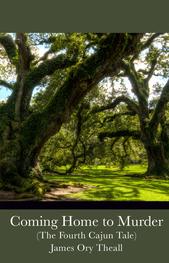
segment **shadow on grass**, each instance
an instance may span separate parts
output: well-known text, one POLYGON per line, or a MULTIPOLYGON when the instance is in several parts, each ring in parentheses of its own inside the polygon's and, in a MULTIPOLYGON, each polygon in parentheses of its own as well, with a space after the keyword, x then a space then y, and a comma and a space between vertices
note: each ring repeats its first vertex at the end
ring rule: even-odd
POLYGON ((153 179, 145 179, 143 175, 145 171, 145 167, 136 166, 134 167, 130 167, 122 171, 115 168, 105 168, 107 169, 99 168, 88 168, 77 171, 74 174, 66 176, 48 176, 48 179, 56 181, 62 184, 75 185, 79 184, 93 186, 85 191, 74 194, 70 196, 82 200, 117 200, 124 200, 128 201, 132 200, 159 201, 169 201, 169 180, 153 179), (134 176, 138 174, 138 177, 134 176))

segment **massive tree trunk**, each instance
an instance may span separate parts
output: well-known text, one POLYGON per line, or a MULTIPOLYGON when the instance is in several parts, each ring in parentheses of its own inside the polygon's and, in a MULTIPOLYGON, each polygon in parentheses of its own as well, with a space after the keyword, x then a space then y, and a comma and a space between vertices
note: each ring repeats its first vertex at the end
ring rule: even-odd
POLYGON ((161 177, 169 176, 169 159, 166 159, 164 154, 162 146, 157 144, 158 145, 153 145, 149 146, 146 148, 148 160, 148 164, 147 175, 152 176, 163 176, 161 177))
MULTIPOLYGON (((45 142, 53 135, 60 130, 62 123, 68 121, 74 109, 86 94, 101 80, 110 74, 115 75, 120 68, 122 59, 137 51, 137 44, 142 36, 142 34, 108 34, 107 37, 101 40, 97 52, 76 66, 71 68, 71 66, 77 64, 72 53, 72 59, 62 54, 56 57, 42 61, 39 65, 33 66, 33 57, 31 54, 30 48, 27 42, 26 34, 18 33, 15 42, 10 37, 0 37, 0 42, 4 47, 12 64, 16 67, 17 78, 16 83, 12 86, 13 92, 5 104, 0 106, 0 118, 1 122, 0 133, 0 177, 1 185, 7 189, 31 189, 34 176, 31 172, 35 167, 37 163, 38 156, 45 142), (41 111, 30 113, 30 102, 33 90, 46 75, 51 75, 57 70, 65 69, 70 66, 70 72, 62 86, 55 88, 57 90, 49 100, 49 102, 41 111)), ((3 81, 4 85, 9 86, 3 81)))
POLYGON ((144 140, 143 141, 147 154, 148 164, 147 175, 154 176, 152 175, 159 176, 168 177, 169 175, 169 130, 167 126, 167 125, 162 126, 161 135, 160 133, 157 137, 157 134, 153 135, 153 130, 152 132, 149 128, 149 136, 144 140))
MULTIPOLYGON (((0 180, 1 186, 5 189, 9 189, 17 191, 34 190, 36 184, 37 186, 37 181, 43 181, 39 172, 38 167, 38 156, 42 147, 47 140, 53 134, 60 130, 61 125, 61 121, 56 119, 55 124, 51 125, 51 129, 46 130, 46 132, 43 132, 47 124, 47 119, 37 119, 37 114, 35 120, 31 117, 21 124, 20 122, 11 119, 6 115, 1 123, 3 128, 0 132, 0 137, 1 141, 0 148, 0 180)), ((7 109, 4 110, 7 112, 7 109)))
MULTIPOLYGON (((144 142, 145 149, 147 154, 148 166, 147 170, 146 175, 151 176, 157 176, 161 177, 169 176, 169 159, 164 148, 164 146, 162 142, 157 142, 147 141, 146 143, 144 142)), ((169 148, 169 143, 168 146, 169 148)))

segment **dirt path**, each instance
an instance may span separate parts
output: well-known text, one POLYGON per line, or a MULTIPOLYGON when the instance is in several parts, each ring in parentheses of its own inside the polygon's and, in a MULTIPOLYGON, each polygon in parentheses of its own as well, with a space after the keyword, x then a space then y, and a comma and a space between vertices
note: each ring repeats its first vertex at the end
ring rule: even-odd
POLYGON ((78 193, 86 190, 89 189, 89 186, 82 186, 84 187, 80 186, 81 187, 75 186, 68 186, 64 188, 51 188, 50 192, 47 192, 44 196, 43 200, 46 201, 64 200, 67 201, 65 200, 69 201, 74 200, 79 200, 74 198, 69 198, 69 195, 73 193, 78 193))
MULTIPOLYGON (((68 201, 79 200, 74 198, 69 198, 69 195, 73 193, 78 193, 86 190, 92 187, 90 187, 86 185, 81 186, 73 186, 67 185, 69 186, 55 187, 51 187, 50 191, 45 194, 42 200, 43 201, 52 201, 63 200, 68 201)), ((2 191, 1 189, 0 194, 0 201, 30 201, 28 200, 32 201, 38 199, 26 193, 21 195, 14 192, 8 191, 2 191)))
POLYGON ((16 199, 16 195, 17 197, 16 193, 9 191, 2 191, 1 189, 0 194, 0 200, 9 200, 16 199))
POLYGON ((34 197, 32 194, 28 193, 18 194, 14 192, 10 191, 6 191, 0 190, 0 201, 32 201, 37 200, 37 197, 34 197))

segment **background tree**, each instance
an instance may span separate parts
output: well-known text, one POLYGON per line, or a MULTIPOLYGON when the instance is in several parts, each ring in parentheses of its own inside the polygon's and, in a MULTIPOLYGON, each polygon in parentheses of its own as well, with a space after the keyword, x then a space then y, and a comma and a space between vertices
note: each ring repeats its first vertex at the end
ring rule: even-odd
MULTIPOLYGON (((104 83, 98 85, 89 92, 72 115, 69 123, 64 124, 59 132, 48 141, 43 148, 40 157, 40 161, 43 171, 53 174, 54 173, 71 173, 74 169, 84 165, 90 166, 95 165, 118 166, 122 169, 126 165, 134 163, 145 163, 145 156, 143 147, 139 142, 137 137, 135 141, 129 136, 123 137, 121 133, 117 134, 119 129, 128 129, 129 123, 128 116, 124 115, 124 105, 118 106, 118 113, 116 113, 117 109, 114 109, 114 113, 110 112, 109 114, 103 110, 100 114, 90 114, 93 107, 105 104, 110 100, 108 91, 106 89, 104 83), (103 143, 99 138, 99 134, 106 130, 114 131, 114 136, 116 137, 104 139, 103 143)), ((130 126, 134 125, 138 127, 138 121, 132 113, 132 118, 130 118, 130 126)))
POLYGON ((119 116, 125 120, 123 116, 127 117, 126 121, 130 124, 132 120, 128 121, 130 117, 134 120, 133 116, 136 116, 138 125, 131 125, 127 127, 119 127, 119 130, 115 131, 105 131, 100 133, 100 138, 102 139, 106 137, 132 137, 141 141, 147 153, 148 165, 147 175, 155 175, 162 176, 169 175, 169 125, 167 115, 168 117, 169 87, 169 51, 168 53, 169 45, 169 35, 167 34, 159 35, 161 34, 154 34, 149 37, 149 39, 140 46, 140 52, 134 57, 128 60, 124 59, 123 62, 123 69, 117 76, 119 82, 119 78, 123 78, 121 83, 123 86, 124 90, 117 92, 112 102, 102 107, 94 109, 93 112, 96 112, 118 108, 121 103, 125 105, 124 110, 113 115, 112 120, 119 116), (130 91, 124 88, 130 84, 132 89, 130 91), (128 79, 129 83, 124 82, 124 79, 128 79))

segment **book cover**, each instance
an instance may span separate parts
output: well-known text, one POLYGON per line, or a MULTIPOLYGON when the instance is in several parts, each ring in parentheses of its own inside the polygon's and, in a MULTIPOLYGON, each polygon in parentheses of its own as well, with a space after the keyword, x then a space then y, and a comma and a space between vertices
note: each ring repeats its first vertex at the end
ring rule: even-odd
POLYGON ((169 35, 167 27, 167 8, 166 3, 155 4, 132 1, 125 2, 107 1, 97 3, 77 1, 48 1, 48 3, 22 2, 3 3, 0 30, 0 231, 1 259, 6 262, 35 262, 78 261, 118 262, 158 262, 167 258, 169 219, 169 116, 169 35))

